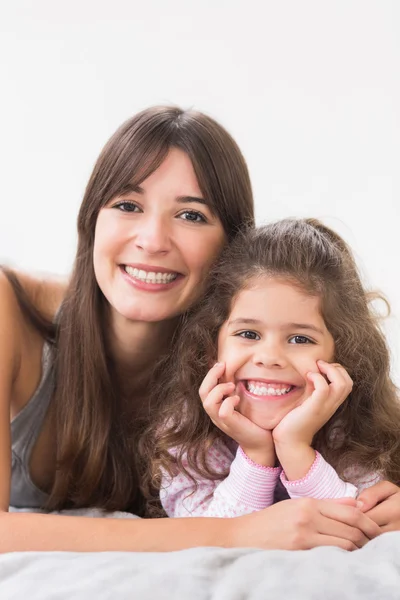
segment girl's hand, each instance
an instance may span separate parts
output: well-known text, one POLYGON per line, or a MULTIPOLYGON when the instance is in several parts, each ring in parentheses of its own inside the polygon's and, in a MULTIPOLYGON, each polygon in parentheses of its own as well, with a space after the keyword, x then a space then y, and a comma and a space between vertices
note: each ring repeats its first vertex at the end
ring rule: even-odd
POLYGON ((225 370, 225 363, 217 363, 207 374, 199 390, 199 394, 205 410, 215 425, 228 436, 237 442, 247 456, 257 464, 273 467, 275 463, 275 454, 271 431, 265 430, 253 423, 235 409, 239 403, 240 399, 238 395, 232 395, 235 390, 235 384, 231 382, 225 383, 218 383, 225 370))
POLYGON ((332 416, 346 399, 351 391, 353 383, 345 368, 335 362, 331 364, 324 361, 317 361, 319 373, 309 372, 307 376, 314 386, 314 392, 299 406, 290 411, 275 428, 272 432, 277 455, 288 479, 293 480, 300 479, 306 475, 315 459, 315 453, 311 446, 313 437, 332 416))
POLYGON ((383 531, 396 531, 400 530, 400 487, 388 481, 380 481, 380 482, 362 491, 357 500, 362 502, 361 510, 371 519, 381 527, 383 531))
POLYGON ((274 443, 296 445, 311 445, 314 436, 333 415, 339 407, 346 399, 351 391, 353 383, 345 368, 336 363, 327 363, 323 361, 317 361, 319 373, 309 372, 307 376, 314 386, 314 391, 301 405, 295 408, 286 415, 273 431, 274 443))

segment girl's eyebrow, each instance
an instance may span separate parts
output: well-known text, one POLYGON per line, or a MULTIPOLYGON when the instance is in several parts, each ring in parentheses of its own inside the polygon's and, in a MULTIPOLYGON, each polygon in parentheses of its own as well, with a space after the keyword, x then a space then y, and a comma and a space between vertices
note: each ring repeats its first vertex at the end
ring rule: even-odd
MULTIPOLYGON (((322 330, 314 325, 306 323, 288 323, 281 327, 283 329, 293 329, 310 330, 318 333, 322 335, 325 333, 322 330)), ((229 325, 236 325, 240 324, 245 325, 255 325, 259 326, 264 324, 262 321, 256 319, 246 318, 237 318, 229 321, 229 325)))
POLYGON ((261 325, 262 321, 256 319, 248 318, 237 318, 229 321, 229 325, 235 325, 239 324, 248 325, 261 325))
POLYGON ((309 330, 319 333, 322 335, 325 333, 319 328, 314 325, 305 323, 288 323, 287 328, 293 329, 292 328, 296 329, 309 330))

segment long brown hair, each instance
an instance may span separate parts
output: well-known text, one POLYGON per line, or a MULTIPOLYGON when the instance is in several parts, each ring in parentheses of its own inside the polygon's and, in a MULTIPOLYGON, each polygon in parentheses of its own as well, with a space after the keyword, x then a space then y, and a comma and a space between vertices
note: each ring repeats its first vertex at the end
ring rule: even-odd
POLYGON ((224 437, 205 413, 198 395, 199 386, 217 356, 218 331, 229 316, 233 302, 238 293, 259 277, 282 277, 310 294, 320 298, 322 317, 335 342, 335 359, 347 369, 355 384, 348 399, 316 435, 312 444, 343 478, 351 477, 355 466, 359 477, 376 471, 395 483, 400 483, 400 405, 397 391, 390 377, 390 353, 371 300, 384 297, 369 293, 363 288, 352 253, 340 236, 317 220, 286 219, 239 235, 225 251, 210 276, 204 297, 191 311, 181 332, 167 378, 155 388, 154 401, 159 421, 153 423, 146 439, 152 449, 152 467, 149 471, 149 485, 159 485, 161 469, 172 474, 180 470, 212 479, 222 478, 207 465, 207 451, 217 437, 224 437), (188 460, 189 472, 183 466, 183 454, 188 460))
MULTIPOLYGON (((51 408, 55 419, 57 447, 57 470, 48 504, 48 508, 95 506, 110 510, 131 510, 139 514, 144 513, 140 492, 140 474, 145 466, 137 460, 137 445, 142 431, 135 401, 116 376, 116 366, 107 349, 104 314, 107 305, 96 281, 93 265, 94 232, 98 213, 112 198, 124 192, 128 184, 138 185, 160 166, 171 147, 182 149, 190 158, 204 199, 221 221, 228 241, 253 221, 253 199, 247 167, 239 149, 229 134, 211 118, 199 112, 185 111, 175 107, 153 107, 138 114, 122 125, 106 144, 96 163, 85 192, 78 218, 78 250, 67 294, 58 315, 54 358, 55 364, 55 387, 51 408)), ((25 301, 25 312, 35 324, 34 314, 25 301)), ((17 297, 23 298, 14 284, 17 297)))

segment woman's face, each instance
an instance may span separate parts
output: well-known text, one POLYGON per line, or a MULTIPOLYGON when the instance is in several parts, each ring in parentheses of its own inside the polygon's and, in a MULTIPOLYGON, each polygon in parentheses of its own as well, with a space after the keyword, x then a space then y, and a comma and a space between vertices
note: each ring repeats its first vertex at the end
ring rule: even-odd
POLYGON ((157 322, 172 318, 186 310, 199 296, 206 275, 224 245, 225 236, 222 224, 205 203, 189 157, 182 150, 172 148, 158 169, 138 186, 111 200, 99 213, 96 225, 93 257, 95 274, 99 286, 113 310, 127 319, 136 321, 157 322))

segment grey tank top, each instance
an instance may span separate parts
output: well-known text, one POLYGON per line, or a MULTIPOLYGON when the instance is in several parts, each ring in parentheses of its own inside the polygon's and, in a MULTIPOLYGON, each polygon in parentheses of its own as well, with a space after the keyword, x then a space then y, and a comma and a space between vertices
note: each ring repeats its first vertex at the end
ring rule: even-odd
POLYGON ((49 496, 38 488, 31 479, 29 471, 29 464, 32 451, 43 425, 46 414, 54 388, 53 374, 50 363, 50 348, 45 342, 42 357, 42 378, 36 391, 28 403, 11 422, 12 456, 12 467, 10 501, 10 506, 18 508, 42 508, 49 496))

